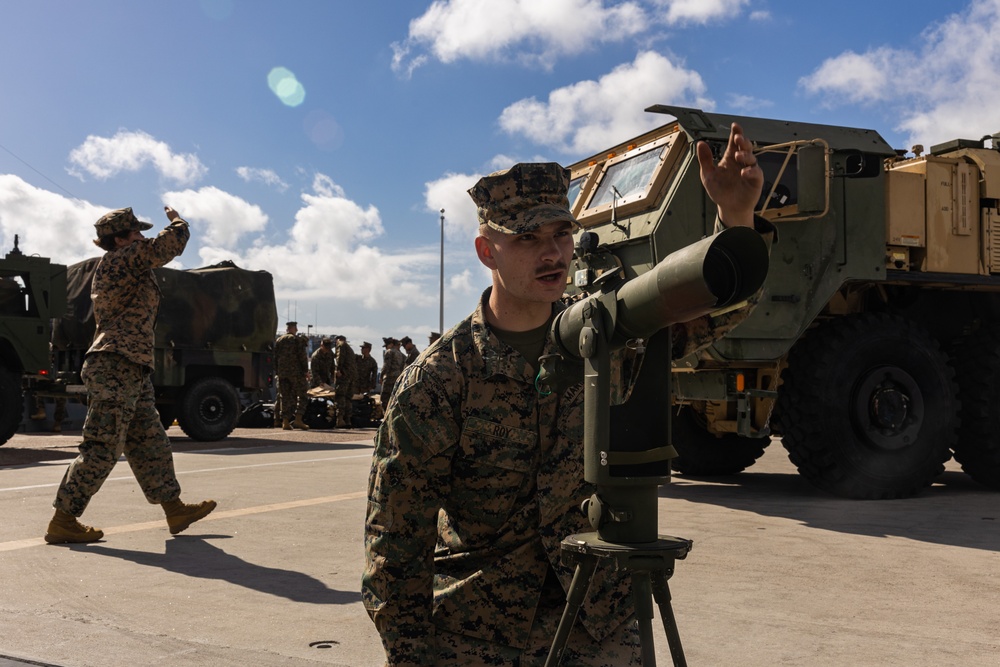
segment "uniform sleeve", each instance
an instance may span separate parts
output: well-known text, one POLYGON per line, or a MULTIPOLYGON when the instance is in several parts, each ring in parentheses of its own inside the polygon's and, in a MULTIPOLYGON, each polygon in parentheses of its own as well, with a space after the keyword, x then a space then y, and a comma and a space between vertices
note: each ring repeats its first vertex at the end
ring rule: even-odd
POLYGON ((369 484, 367 516, 365 526, 366 566, 362 581, 362 595, 365 606, 381 637, 389 666, 407 665, 422 666, 434 663, 435 632, 432 620, 434 568, 433 557, 437 536, 438 511, 450 489, 451 458, 459 440, 460 428, 450 408, 452 401, 440 382, 420 367, 411 367, 398 381, 390 407, 376 438, 369 484))
POLYGON ((156 237, 149 239, 142 239, 123 250, 125 259, 133 268, 144 270, 162 267, 176 257, 182 254, 190 237, 190 231, 187 222, 181 219, 177 219, 163 230, 156 237))

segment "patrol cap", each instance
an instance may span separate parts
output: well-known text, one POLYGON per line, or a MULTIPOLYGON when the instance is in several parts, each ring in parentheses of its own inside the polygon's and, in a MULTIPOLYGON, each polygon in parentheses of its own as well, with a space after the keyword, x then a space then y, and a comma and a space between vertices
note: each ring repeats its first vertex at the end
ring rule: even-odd
POLYGON ((408 336, 406 336, 398 340, 400 343, 406 345, 404 344, 408 344, 412 343, 412 339, 408 336))
POLYGON ((569 209, 568 190, 571 172, 557 163, 518 163, 506 170, 495 172, 482 178, 468 191, 478 208, 478 218, 480 223, 506 234, 520 234, 532 231, 550 221, 565 220, 579 226, 569 209))
POLYGON ((364 341, 361 346, 361 348, 365 348, 366 347, 371 348, 372 346, 372 344, 370 342, 366 341, 364 341))
POLYGON ((335 338, 335 340, 342 340, 346 342, 346 336, 342 335, 337 335, 335 338))
POLYGON ((122 209, 118 209, 105 214, 95 223, 96 232, 99 239, 108 236, 116 234, 120 232, 137 230, 142 231, 149 230, 154 226, 150 223, 141 221, 137 219, 130 206, 122 209))
POLYGON ((290 321, 286 322, 286 327, 293 326, 297 327, 297 321, 290 321))
POLYGON ((396 338, 390 337, 383 337, 384 347, 388 347, 390 345, 395 344, 400 342, 395 339, 396 338))
POLYGON ((321 339, 321 345, 327 347, 331 346, 333 341, 329 338, 325 337, 321 339))

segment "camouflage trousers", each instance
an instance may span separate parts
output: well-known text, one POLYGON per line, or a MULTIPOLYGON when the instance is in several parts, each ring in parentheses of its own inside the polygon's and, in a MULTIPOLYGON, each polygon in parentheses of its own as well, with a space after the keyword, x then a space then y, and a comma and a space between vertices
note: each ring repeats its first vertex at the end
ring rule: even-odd
POLYGON ((88 391, 88 410, 83 429, 83 441, 79 446, 79 455, 69 466, 59 487, 53 506, 76 517, 81 516, 93 496, 99 489, 123 453, 147 500, 155 504, 177 499, 181 492, 175 473, 170 445, 156 409, 150 369, 130 361, 121 355, 110 353, 97 353, 88 356, 83 365, 82 376, 88 391))
POLYGON ((383 379, 380 397, 380 401, 383 411, 387 408, 392 392, 395 383, 398 378, 398 374, 397 376, 387 376, 383 379))
MULTIPOLYGON (((67 399, 62 397, 58 397, 54 399, 54 410, 53 421, 58 424, 67 419, 68 415, 67 407, 67 399)), ((34 399, 33 413, 46 413, 46 408, 45 400, 43 397, 35 396, 34 399)))
MULTIPOLYGON (((545 663, 563 611, 563 606, 539 606, 531 630, 528 644, 523 650, 449 632, 437 630, 437 658, 434 663, 435 667, 464 667, 470 665, 490 665, 520 667, 542 667, 545 663)), ((569 636, 559 665, 563 667, 639 667, 641 663, 641 649, 637 623, 631 617, 602 642, 593 639, 579 623, 575 624, 569 636)))
POLYGON ((279 375, 277 391, 280 405, 280 413, 282 418, 291 420, 304 414, 307 406, 307 385, 305 376, 290 373, 285 375, 279 375))
POLYGON ((353 396, 356 392, 356 382, 349 380, 339 379, 335 387, 335 401, 338 425, 345 424, 350 425, 353 412, 353 396))

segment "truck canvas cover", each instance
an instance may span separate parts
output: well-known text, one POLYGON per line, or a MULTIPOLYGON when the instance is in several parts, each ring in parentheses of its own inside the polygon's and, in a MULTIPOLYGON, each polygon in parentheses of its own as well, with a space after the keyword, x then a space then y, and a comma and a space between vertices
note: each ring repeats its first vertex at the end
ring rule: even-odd
MULTIPOLYGON (((273 278, 269 272, 245 270, 228 261, 211 266, 187 270, 161 268, 153 270, 162 294, 155 330, 155 347, 185 348, 242 351, 267 351, 273 340, 277 325, 273 294, 273 278)), ((54 325, 53 346, 60 350, 86 350, 92 342, 95 327, 91 288, 94 274, 101 258, 97 257, 69 266, 67 272, 67 313, 54 325)))

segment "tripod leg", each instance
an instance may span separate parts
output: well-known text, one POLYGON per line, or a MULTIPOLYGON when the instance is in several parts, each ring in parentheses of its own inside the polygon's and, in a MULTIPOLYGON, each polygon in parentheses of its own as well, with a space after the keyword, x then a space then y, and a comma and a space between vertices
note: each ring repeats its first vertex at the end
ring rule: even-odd
POLYGON ((636 618, 638 623, 642 663, 642 667, 655 667, 656 662, 652 629, 653 610, 650 577, 649 571, 633 571, 631 578, 633 603, 636 618))
POLYGON ((673 661, 674 667, 686 667, 687 663, 684 655, 675 618, 672 609, 671 600, 666 573, 660 570, 653 573, 651 582, 654 596, 661 614, 665 632, 673 661))
POLYGON ((574 573, 570 588, 567 594, 567 601, 554 638, 552 646, 543 667, 556 667, 559 663, 567 641, 597 566, 597 557, 591 555, 581 556, 574 573))

